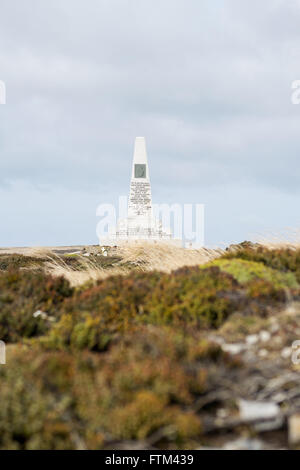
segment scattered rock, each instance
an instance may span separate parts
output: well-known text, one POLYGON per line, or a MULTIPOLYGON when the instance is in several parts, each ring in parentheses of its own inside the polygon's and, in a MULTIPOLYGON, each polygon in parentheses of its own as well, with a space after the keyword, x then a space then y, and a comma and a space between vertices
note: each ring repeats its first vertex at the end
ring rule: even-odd
POLYGON ((267 331, 264 330, 259 333, 259 335, 260 341, 265 342, 266 342, 270 341, 271 337, 271 334, 267 331))
POLYGON ((253 439, 241 438, 227 443, 223 446, 224 451, 225 450, 261 450, 265 447, 264 446, 263 442, 257 439, 253 439))
POLYGON ((35 312, 34 311, 33 317, 35 318, 39 318, 39 317, 43 319, 43 320, 47 320, 51 322, 55 321, 55 317, 51 316, 46 313, 39 310, 35 312))
POLYGON ((238 244, 232 244, 228 247, 226 249, 227 252, 235 252, 239 251, 243 249, 255 249, 259 247, 259 245, 258 243, 254 243, 250 241, 245 241, 238 244))
POLYGON ((292 352, 292 349, 289 347, 285 347, 281 352, 281 357, 285 359, 287 359, 291 356, 292 352))
POLYGON ((273 337, 273 342, 275 346, 280 347, 282 345, 283 341, 283 340, 279 335, 277 336, 274 338, 273 337))
POLYGON ((264 358, 266 358, 268 355, 268 351, 266 349, 263 349, 259 350, 259 354, 258 352, 259 357, 264 358))
POLYGON ((33 317, 36 318, 41 317, 42 319, 46 319, 48 318, 48 314, 42 311, 39 310, 33 313, 33 317))
POLYGON ((271 319, 274 321, 272 321, 272 325, 270 327, 270 332, 274 334, 275 333, 277 333, 280 329, 279 325, 276 320, 271 319))
POLYGON ((254 426, 255 431, 259 433, 272 431, 282 429, 285 421, 284 416, 280 415, 279 415, 274 419, 268 420, 260 422, 255 423, 254 426))
POLYGON ((244 344, 240 343, 235 343, 237 344, 225 344, 221 345, 223 351, 227 352, 233 355, 235 355, 239 354, 244 351, 245 351, 246 348, 244 344))
POLYGON ((246 341, 248 345, 252 345, 256 344, 259 340, 259 336, 255 334, 251 335, 250 335, 246 337, 246 341))
POLYGON ((295 446, 300 445, 300 413, 299 413, 289 417, 288 424, 288 433, 289 443, 291 446, 295 446))
POLYGON ((218 344, 221 345, 225 344, 225 340, 221 336, 211 335, 209 336, 209 340, 218 344))
POLYGON ((278 417, 280 413, 280 408, 276 403, 272 402, 263 402, 255 401, 239 400, 239 406, 240 418, 245 421, 253 421, 273 419, 278 417))
POLYGON ((217 411, 217 416, 218 418, 223 419, 227 418, 229 414, 228 410, 227 410, 223 408, 222 408, 218 410, 217 411))

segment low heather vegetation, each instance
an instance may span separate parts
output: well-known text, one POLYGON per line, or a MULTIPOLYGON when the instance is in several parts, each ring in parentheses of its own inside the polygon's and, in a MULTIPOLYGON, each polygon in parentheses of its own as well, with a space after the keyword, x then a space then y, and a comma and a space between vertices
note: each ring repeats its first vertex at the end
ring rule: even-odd
MULTIPOLYGON (((7 343, 7 366, 0 366, 0 449, 49 449, 108 448, 125 441, 137 441, 164 448, 195 448, 206 442, 205 431, 206 410, 198 404, 209 393, 217 390, 217 381, 221 376, 233 381, 244 369, 243 360, 227 353, 212 339, 220 331, 228 332, 248 330, 282 311, 288 302, 300 300, 300 250, 285 249, 275 250, 254 246, 242 246, 226 251, 220 258, 206 256, 204 264, 180 268, 168 273, 147 268, 147 262, 135 265, 125 260, 128 271, 125 275, 110 275, 115 265, 117 273, 123 258, 114 254, 94 256, 93 262, 109 271, 110 276, 75 287, 64 277, 49 274, 49 257, 0 256, 0 339, 7 343)), ((64 257, 63 263, 75 270, 87 270, 80 257, 64 257)))

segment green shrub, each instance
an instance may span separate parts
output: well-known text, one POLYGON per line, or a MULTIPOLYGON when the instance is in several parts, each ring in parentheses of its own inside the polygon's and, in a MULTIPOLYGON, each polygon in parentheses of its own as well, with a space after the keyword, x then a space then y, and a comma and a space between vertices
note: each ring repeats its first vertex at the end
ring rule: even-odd
POLYGON ((160 273, 139 273, 135 272, 126 277, 120 276, 111 277, 85 289, 76 291, 72 297, 61 305, 61 317, 58 323, 54 325, 48 337, 42 340, 45 346, 53 348, 61 348, 66 346, 82 349, 86 348, 96 351, 101 351, 106 348, 110 340, 121 331, 133 330, 134 326, 139 324, 139 310, 155 284, 159 279, 160 273))
POLYGON ((162 427, 172 426, 174 432, 171 439, 186 444, 192 439, 201 435, 201 421, 195 413, 185 411, 186 407, 191 405, 196 396, 207 390, 210 382, 210 375, 214 376, 217 368, 231 367, 227 357, 217 345, 212 345, 192 334, 184 335, 171 328, 159 327, 141 327, 137 333, 127 335, 104 354, 100 355, 98 366, 94 363, 84 367, 80 382, 85 384, 86 388, 76 387, 78 404, 77 414, 89 424, 89 429, 101 431, 102 435, 109 435, 114 439, 129 439, 136 440, 145 439, 162 427), (187 419, 191 422, 190 433, 187 428, 187 419), (201 354, 198 347, 201 343, 201 354))
POLYGON ((42 258, 26 256, 17 254, 7 255, 3 253, 0 257, 0 271, 11 269, 30 268, 41 268, 47 260, 46 258, 42 258))
POLYGON ((234 364, 219 346, 210 343, 191 331, 188 335, 171 328, 159 327, 140 327, 136 334, 126 334, 117 344, 112 344, 108 351, 102 354, 87 352, 74 353, 58 352, 45 352, 37 348, 10 346, 7 351, 7 366, 0 368, 0 449, 66 449, 85 448, 92 449, 103 448, 118 440, 130 439, 137 440, 147 438, 163 427, 173 430, 163 443, 172 442, 172 447, 194 447, 201 437, 201 416, 188 409, 197 397, 215 387, 213 380, 217 373, 226 369, 229 377, 234 364))
POLYGON ((76 431, 76 420, 71 420, 70 415, 72 408, 72 398, 70 392, 65 394, 60 384, 63 375, 64 382, 69 381, 66 373, 72 364, 72 359, 62 354, 44 355, 26 349, 13 346, 7 349, 7 365, 0 368, 0 378, 1 382, 0 395, 0 449, 15 450, 71 449, 75 447, 72 441, 72 433, 76 431), (41 375, 42 370, 46 375, 41 375))
POLYGON ((185 329, 190 327, 201 328, 218 328, 233 312, 242 312, 249 315, 267 315, 270 310, 283 304, 287 298, 285 292, 281 287, 283 280, 287 283, 292 281, 289 276, 279 273, 274 284, 251 273, 256 268, 255 273, 267 272, 269 278, 273 278, 268 269, 255 263, 249 268, 248 263, 225 260, 225 263, 231 263, 238 278, 244 276, 246 282, 242 285, 230 274, 222 271, 216 266, 204 269, 197 267, 183 268, 170 274, 156 273, 132 273, 125 277, 119 276, 106 279, 89 288, 75 292, 71 298, 64 301, 60 306, 59 320, 52 328, 49 334, 42 341, 45 347, 53 349, 59 348, 86 349, 93 351, 103 351, 120 333, 133 332, 142 324, 160 325, 170 325, 185 329))
POLYGON ((27 338, 37 336, 45 333, 49 329, 50 324, 46 319, 41 316, 34 318, 33 314, 37 311, 40 310, 51 316, 56 316, 61 304, 65 298, 71 296, 73 292, 67 280, 61 277, 57 278, 46 275, 41 272, 15 270, 0 273, 0 339, 6 342, 15 342, 23 338, 27 338))
POLYGON ((7 350, 7 365, 0 368, 0 449, 97 449, 113 447, 116 441, 146 439, 154 435, 158 440, 155 445, 162 448, 195 448, 201 444, 202 416, 195 412, 202 395, 216 390, 223 376, 230 383, 236 379, 238 360, 234 360, 217 345, 205 339, 206 329, 217 328, 230 318, 236 319, 231 325, 227 322, 227 334, 238 335, 253 331, 253 321, 260 319, 263 325, 265 316, 285 304, 287 288, 295 296, 299 294, 297 254, 280 253, 280 260, 277 265, 273 256, 264 251, 260 253, 261 259, 246 259, 258 256, 259 250, 246 245, 233 255, 229 253, 211 266, 182 268, 170 274, 134 272, 126 276, 116 276, 73 290, 65 279, 48 276, 39 270, 16 269, 0 272, 0 339, 8 342, 22 341, 23 345, 8 345, 7 350), (32 317, 37 310, 45 312, 46 316, 32 317))
POLYGON ((281 272, 267 266, 264 263, 255 261, 250 261, 238 258, 234 258, 232 259, 218 259, 213 261, 210 265, 219 267, 221 271, 231 274, 239 283, 244 284, 256 279, 263 279, 270 282, 277 288, 286 288, 295 289, 300 288, 294 272, 281 272))
POLYGON ((42 340, 44 344, 52 348, 61 348, 65 346, 77 349, 87 348, 96 351, 103 351, 112 339, 121 332, 132 331, 142 324, 164 325, 171 324, 184 326, 195 325, 209 327, 217 327, 229 315, 236 306, 239 298, 239 285, 231 276, 220 272, 219 268, 212 268, 204 271, 197 267, 183 269, 175 272, 170 275, 159 273, 133 273, 125 277, 119 276, 107 279, 86 290, 76 292, 72 297, 61 305, 61 317, 58 323, 54 325, 48 337, 42 340), (235 300, 233 292, 238 296, 235 300))
POLYGON ((222 272, 217 268, 211 268, 203 270, 198 267, 190 267, 188 268, 182 268, 174 272, 170 275, 166 274, 162 276, 145 303, 141 317, 144 322, 158 324, 183 324, 196 325, 200 327, 218 327, 236 307, 236 300, 234 293, 238 296, 239 286, 232 276, 222 272))
POLYGON ((270 250, 264 247, 261 246, 257 247, 241 248, 232 252, 229 251, 224 257, 226 259, 238 258, 243 260, 261 263, 270 268, 283 272, 291 272, 295 274, 298 283, 300 284, 300 249, 276 249, 270 250))

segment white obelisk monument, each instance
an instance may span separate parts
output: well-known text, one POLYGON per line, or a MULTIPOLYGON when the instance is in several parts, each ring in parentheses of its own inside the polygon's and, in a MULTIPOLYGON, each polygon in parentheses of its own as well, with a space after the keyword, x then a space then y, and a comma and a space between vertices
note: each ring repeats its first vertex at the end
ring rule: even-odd
MULTIPOLYGON (((128 213, 126 219, 119 219, 117 222, 116 230, 107 237, 100 240, 100 245, 113 246, 117 246, 126 243, 140 240, 151 241, 165 241, 174 242, 170 229, 163 228, 161 222, 153 216, 151 189, 148 163, 147 156, 146 145, 144 137, 137 137, 135 143, 130 190, 128 205, 128 213)), ((177 240, 175 244, 181 244, 181 240, 177 240)))
POLYGON ((130 188, 130 194, 128 208, 128 218, 133 218, 140 217, 151 220, 152 216, 152 202, 150 181, 145 140, 143 137, 137 137, 135 141, 134 158, 133 157, 132 174, 130 188))

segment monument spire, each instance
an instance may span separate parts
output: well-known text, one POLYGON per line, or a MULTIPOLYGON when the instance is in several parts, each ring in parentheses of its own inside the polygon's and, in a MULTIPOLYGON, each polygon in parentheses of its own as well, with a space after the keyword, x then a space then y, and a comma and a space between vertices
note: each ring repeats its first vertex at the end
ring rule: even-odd
POLYGON ((139 240, 150 241, 164 241, 173 242, 181 245, 181 240, 172 240, 172 235, 169 228, 163 228, 161 221, 153 217, 151 187, 145 139, 144 137, 136 137, 135 142, 132 169, 128 207, 128 214, 126 219, 119 219, 113 233, 110 233, 108 237, 105 237, 99 242, 103 245, 117 246, 121 244, 139 240))
POLYGON ((151 189, 147 156, 145 138, 143 137, 137 137, 135 141, 134 153, 132 171, 132 175, 130 187, 130 192, 128 208, 128 217, 144 216, 145 217, 152 217, 152 204, 151 189))
MULTIPOLYGON (((143 137, 136 137, 135 141, 134 150, 133 162, 132 173, 132 178, 135 178, 135 165, 146 165, 147 169, 148 170, 148 162, 147 155, 145 138, 143 137)), ((148 181, 149 179, 149 171, 148 171, 146 177, 147 175, 148 181)))

